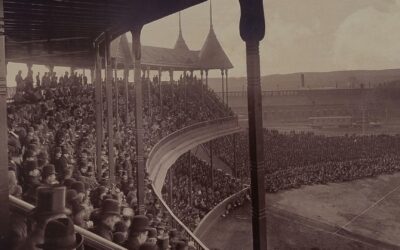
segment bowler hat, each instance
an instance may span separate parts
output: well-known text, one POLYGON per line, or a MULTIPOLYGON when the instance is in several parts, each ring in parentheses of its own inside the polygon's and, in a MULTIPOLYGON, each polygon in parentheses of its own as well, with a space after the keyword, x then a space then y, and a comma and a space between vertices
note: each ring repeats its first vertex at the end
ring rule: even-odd
POLYGON ((56 215, 61 214, 69 214, 70 211, 65 207, 66 189, 64 186, 57 186, 49 187, 45 186, 41 186, 36 189, 37 195, 36 207, 29 213, 33 218, 37 218, 56 215))
POLYGON ((148 238, 156 238, 157 236, 157 232, 156 228, 149 228, 148 238))
POLYGON ((70 218, 61 218, 49 222, 46 227, 44 235, 44 243, 36 245, 39 248, 47 250, 70 250, 75 249, 82 245, 83 241, 83 237, 80 234, 76 233, 75 234, 74 225, 70 218))
POLYGON ((161 250, 165 250, 169 249, 169 238, 164 236, 161 236, 157 238, 157 243, 156 243, 159 249, 161 250))
POLYGON ((133 217, 131 224, 131 232, 144 232, 149 230, 149 220, 146 216, 142 215, 137 215, 133 217))
POLYGON ((77 190, 75 191, 78 193, 84 193, 86 192, 85 189, 84 183, 79 181, 77 181, 71 184, 71 189, 77 190))
POLYGON ((101 207, 101 212, 100 212, 102 217, 110 215, 113 215, 120 216, 120 206, 118 201, 113 199, 107 199, 103 201, 101 207))
POLYGON ((48 164, 43 167, 42 174, 42 178, 45 179, 51 175, 54 174, 56 174, 55 168, 53 164, 48 164))

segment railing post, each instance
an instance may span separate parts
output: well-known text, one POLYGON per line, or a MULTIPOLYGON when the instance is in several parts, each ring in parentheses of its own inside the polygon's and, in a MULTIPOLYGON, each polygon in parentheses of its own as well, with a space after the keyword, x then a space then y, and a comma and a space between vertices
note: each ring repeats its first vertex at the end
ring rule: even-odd
POLYGON ((101 73, 102 63, 100 53, 99 43, 96 43, 95 46, 96 55, 95 56, 95 81, 92 81, 95 87, 96 122, 96 167, 97 177, 100 181, 102 173, 102 156, 103 134, 103 95, 101 73))
POLYGON ((0 212, 0 240, 6 238, 8 232, 9 226, 9 219, 8 182, 8 144, 7 111, 7 95, 6 72, 5 42, 4 25, 4 15, 3 0, 0 0, 0 145, 0 212))
POLYGON ((132 37, 132 52, 134 53, 135 71, 134 69, 136 106, 135 105, 136 117, 135 121, 136 123, 136 136, 137 170, 137 196, 138 200, 139 214, 144 214, 144 178, 145 174, 144 163, 144 156, 143 137, 144 133, 143 124, 143 103, 141 69, 141 45, 140 38, 141 34, 142 26, 136 26, 131 29, 132 37))
POLYGON ((110 47, 111 41, 109 33, 106 33, 105 46, 105 69, 106 87, 107 109, 107 119, 108 141, 108 147, 109 169, 110 174, 109 183, 111 184, 115 183, 115 175, 114 142, 114 137, 113 114, 113 102, 112 83, 111 79, 112 77, 112 68, 110 51, 110 47))
POLYGON ((246 43, 247 80, 248 88, 248 110, 249 132, 249 144, 251 171, 252 212, 253 249, 267 249, 266 215, 265 192, 264 140, 263 135, 262 102, 260 76, 260 66, 259 43, 264 37, 265 33, 265 25, 263 7, 263 0, 239 0, 241 9, 240 28, 240 33, 241 37, 246 43))

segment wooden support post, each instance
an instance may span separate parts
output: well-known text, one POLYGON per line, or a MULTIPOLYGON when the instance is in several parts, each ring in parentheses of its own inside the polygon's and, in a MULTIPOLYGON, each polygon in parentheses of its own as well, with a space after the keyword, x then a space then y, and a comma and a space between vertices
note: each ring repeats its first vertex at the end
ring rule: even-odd
POLYGON ((148 106, 150 119, 152 120, 152 109, 151 90, 150 72, 150 69, 148 66, 147 71, 147 78, 146 82, 147 80, 148 90, 148 106))
POLYGON ((212 139, 209 143, 210 157, 210 168, 211 186, 213 193, 214 191, 214 181, 213 164, 213 146, 212 139))
POLYGON ((233 134, 233 160, 234 174, 235 178, 238 178, 238 171, 236 150, 237 137, 237 133, 233 134))
POLYGON ((112 81, 112 65, 110 51, 110 47, 111 41, 110 36, 107 32, 105 42, 105 77, 106 91, 107 113, 107 120, 108 142, 108 150, 109 170, 110 176, 109 181, 110 185, 115 183, 115 172, 114 139, 113 108, 113 104, 112 81))
POLYGON ((200 71, 201 77, 201 83, 200 87, 201 85, 201 91, 202 101, 204 104, 204 88, 203 84, 204 86, 203 81, 203 70, 200 71))
POLYGON ((173 76, 173 70, 171 70, 173 69, 169 70, 170 84, 173 84, 174 81, 173 76))
POLYGON ((208 90, 208 69, 205 70, 206 80, 206 87, 208 90))
POLYGON ((141 66, 141 41, 140 41, 142 26, 136 26, 131 29, 132 37, 132 51, 134 54, 134 67, 135 95, 135 108, 136 142, 137 164, 137 196, 138 200, 139 214, 144 214, 145 210, 144 199, 144 179, 145 175, 144 162, 144 151, 143 138, 144 134, 143 123, 143 96, 142 89, 141 66))
POLYGON ((225 73, 225 77, 226 89, 225 87, 226 93, 226 105, 229 106, 229 98, 228 100, 229 96, 228 98, 229 93, 228 88, 228 71, 226 68, 225 73))
POLYGON ((159 85, 160 99, 160 108, 161 118, 163 118, 163 102, 162 87, 162 79, 161 81, 162 76, 162 72, 161 67, 158 72, 159 85))
POLYGON ((184 76, 183 80, 184 88, 184 111, 186 114, 187 110, 187 92, 188 78, 185 70, 184 72, 184 76))
POLYGON ((224 83, 225 85, 224 78, 224 70, 221 69, 221 89, 222 103, 225 103, 225 98, 224 83))
POLYGON ((189 149, 188 154, 188 164, 189 180, 189 203, 191 207, 193 203, 192 196, 192 188, 193 190, 192 183, 192 165, 191 156, 191 152, 189 149))
POLYGON ((173 168, 172 166, 169 170, 169 196, 168 194, 169 198, 170 206, 172 206, 173 202, 173 175, 174 173, 173 168))
POLYGON ((129 70, 129 66, 126 61, 124 64, 124 85, 125 91, 124 90, 125 107, 125 124, 127 125, 129 122, 129 97, 128 93, 129 91, 128 86, 129 70))
POLYGON ((247 82, 248 86, 247 90, 248 106, 249 138, 249 144, 251 175, 252 219, 253 249, 267 249, 266 215, 265 192, 265 183, 264 150, 262 108, 262 102, 260 78, 260 65, 259 42, 264 38, 265 32, 265 25, 263 7, 263 0, 254 0, 250 1, 244 0, 239 0, 241 9, 240 28, 240 33, 241 37, 246 43, 247 82))
POLYGON ((0 145, 0 199, 0 240, 4 240, 6 238, 9 231, 9 197, 8 182, 9 184, 8 175, 8 143, 7 110, 7 95, 6 72, 5 42, 4 25, 4 17, 3 0, 0 0, 0 145))
POLYGON ((91 80, 94 84, 93 79, 95 79, 95 95, 96 127, 96 169, 97 177, 100 181, 102 173, 102 156, 103 134, 103 94, 101 74, 102 66, 102 61, 100 55, 99 43, 95 47, 96 52, 95 59, 95 77, 91 80))
POLYGON ((114 66, 114 77, 115 89, 116 113, 115 115, 116 119, 116 127, 118 131, 119 129, 119 85, 117 71, 117 62, 115 57, 114 66))
POLYGON ((50 72, 52 74, 54 71, 54 65, 49 65, 47 66, 49 70, 49 74, 50 72))

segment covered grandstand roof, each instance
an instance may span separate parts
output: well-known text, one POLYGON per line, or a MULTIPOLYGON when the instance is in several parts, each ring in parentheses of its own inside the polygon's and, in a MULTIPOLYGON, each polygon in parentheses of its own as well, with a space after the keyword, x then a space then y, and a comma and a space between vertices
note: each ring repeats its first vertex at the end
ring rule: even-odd
POLYGON ((213 26, 212 15, 212 3, 210 0, 210 15, 209 13, 210 21, 210 27, 208 35, 204 43, 199 55, 199 63, 203 68, 210 69, 218 68, 219 69, 228 69, 233 68, 233 66, 223 49, 215 34, 213 26))
POLYGON ((181 18, 181 14, 179 11, 179 33, 178 38, 175 44, 174 49, 179 50, 184 50, 188 51, 189 49, 189 48, 186 43, 183 37, 182 31, 181 18))
MULTIPOLYGON (((177 44, 181 41, 183 41, 184 45, 176 46, 173 48, 165 48, 150 46, 142 46, 142 52, 141 62, 144 67, 148 67, 151 69, 156 69, 163 68, 161 69, 187 70, 210 69, 229 69, 234 67, 223 50, 215 35, 214 31, 212 31, 214 37, 209 38, 211 34, 209 34, 201 51, 196 51, 187 49, 183 46, 187 46, 180 31, 180 35, 179 33, 177 44)), ((114 40, 111 46, 111 56, 117 58, 117 62, 121 64, 126 61, 126 54, 128 49, 130 54, 132 45, 128 42, 125 34, 120 36, 118 39, 114 40)), ((132 67, 134 63, 130 62, 130 67, 132 67)), ((123 67, 123 65, 118 65, 119 69, 123 67)))
POLYGON ((202 2, 206 0, 4 0, 4 5, 6 44, 6 61, 40 64, 50 64, 62 66, 91 67, 94 61, 93 41, 97 38, 101 39, 107 30, 113 39, 126 32, 134 25, 143 25, 202 2))
POLYGON ((202 68, 209 69, 228 69, 233 68, 233 66, 218 40, 214 31, 213 27, 211 25, 208 35, 204 44, 199 54, 199 64, 202 68))

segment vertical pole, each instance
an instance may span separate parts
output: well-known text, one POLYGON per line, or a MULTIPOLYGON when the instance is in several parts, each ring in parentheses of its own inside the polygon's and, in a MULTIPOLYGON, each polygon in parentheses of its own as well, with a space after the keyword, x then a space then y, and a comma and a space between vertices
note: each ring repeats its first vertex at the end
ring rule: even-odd
POLYGON ((183 80, 184 88, 184 110, 186 114, 187 108, 187 85, 189 81, 188 82, 188 77, 186 77, 187 75, 186 76, 186 71, 184 71, 184 76, 183 80))
POLYGON ((238 178, 237 160, 236 149, 237 137, 237 133, 233 134, 233 159, 234 163, 233 161, 234 171, 235 173, 234 174, 235 178, 238 178))
POLYGON ((172 166, 169 170, 169 199, 171 207, 173 203, 173 171, 174 173, 173 168, 172 166))
POLYGON ((226 90, 226 102, 227 106, 229 106, 229 102, 228 97, 229 93, 228 88, 228 71, 226 68, 225 72, 225 76, 226 90))
POLYGON ((129 92, 128 86, 129 70, 129 66, 127 62, 125 62, 124 65, 124 84, 125 92, 124 90, 125 108, 125 123, 128 124, 129 122, 129 103, 128 90, 129 92))
POLYGON ((209 143, 210 151, 210 163, 211 179, 211 186, 213 193, 214 191, 214 181, 213 166, 213 146, 212 139, 209 143))
POLYGON ((101 75, 102 63, 100 55, 100 50, 98 42, 95 46, 96 51, 95 62, 95 83, 92 78, 95 88, 96 122, 96 160, 97 176, 99 180, 101 179, 102 169, 102 158, 103 132, 103 103, 102 84, 101 75))
POLYGON ((221 69, 221 90, 222 102, 225 103, 225 98, 224 83, 225 85, 224 78, 224 70, 221 69))
POLYGON ((173 77, 173 70, 171 69, 169 70, 170 84, 173 84, 173 80, 174 82, 173 77))
POLYGON ((106 89, 107 109, 107 119, 108 141, 108 153, 109 163, 110 179, 109 178, 110 184, 115 183, 115 172, 114 149, 114 138, 113 115, 113 104, 112 81, 112 66, 110 54, 110 47, 111 41, 110 36, 107 32, 105 42, 105 61, 106 59, 105 68, 106 89))
POLYGON ((246 43, 247 82, 248 86, 248 91, 247 95, 248 101, 249 142, 250 161, 251 171, 252 214, 253 249, 267 249, 266 216, 265 191, 265 178, 263 130, 262 107, 262 103, 260 77, 260 66, 259 43, 264 37, 265 33, 265 25, 263 7, 263 0, 239 0, 241 9, 240 28, 240 33, 241 37, 246 43))
POLYGON ((205 70, 206 80, 206 87, 208 90, 208 69, 205 70))
POLYGON ((144 163, 144 154, 143 137, 144 133, 143 124, 143 96, 142 89, 141 66, 141 41, 140 41, 142 26, 136 26, 131 29, 132 37, 132 51, 134 54, 134 58, 135 66, 134 70, 135 88, 135 100, 136 104, 135 106, 135 110, 136 140, 137 162, 137 196, 138 200, 139 214, 144 214, 144 178, 145 174, 144 163))
POLYGON ((192 206, 192 188, 193 190, 192 185, 192 167, 191 156, 191 152, 189 149, 188 154, 188 164, 189 180, 189 205, 192 206))
POLYGON ((200 84, 201 88, 202 102, 204 102, 204 88, 203 84, 204 86, 203 81, 203 70, 200 71, 201 77, 201 86, 200 84))
POLYGON ((1 143, 0 150, 0 221, 1 219, 0 228, 0 239, 2 240, 6 238, 8 232, 9 224, 9 216, 8 179, 8 153, 7 114, 7 97, 6 74, 5 42, 4 25, 4 17, 3 0, 0 0, 0 145, 1 143))
POLYGON ((152 105, 151 94, 152 96, 151 91, 151 86, 152 88, 151 84, 152 84, 150 80, 150 69, 148 66, 147 71, 147 76, 148 92, 148 104, 149 114, 152 121, 153 114, 152 116, 152 105))
POLYGON ((114 66, 114 73, 115 89, 116 113, 115 118, 116 116, 116 127, 118 131, 119 129, 119 83, 117 77, 117 60, 115 57, 114 66))
POLYGON ((161 78, 162 76, 162 72, 161 68, 159 68, 158 73, 159 86, 160 98, 160 108, 161 118, 163 118, 163 102, 162 87, 162 82, 161 78))
POLYGON ((54 70, 54 65, 48 65, 49 72, 52 74, 54 70))

